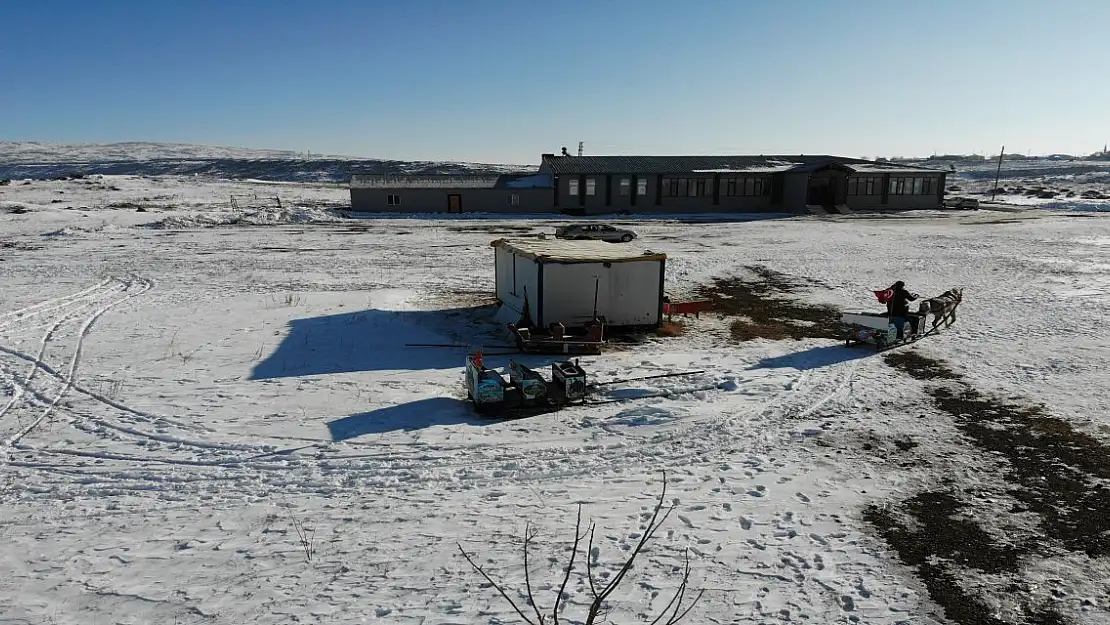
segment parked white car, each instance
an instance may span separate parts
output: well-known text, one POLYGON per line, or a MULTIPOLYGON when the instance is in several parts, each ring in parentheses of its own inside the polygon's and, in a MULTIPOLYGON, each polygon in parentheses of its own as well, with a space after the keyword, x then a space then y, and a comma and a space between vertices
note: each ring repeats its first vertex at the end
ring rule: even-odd
POLYGON ((631 230, 618 228, 607 224, 578 224, 556 228, 555 238, 566 239, 584 239, 601 240, 611 242, 629 242, 636 238, 637 234, 631 230))

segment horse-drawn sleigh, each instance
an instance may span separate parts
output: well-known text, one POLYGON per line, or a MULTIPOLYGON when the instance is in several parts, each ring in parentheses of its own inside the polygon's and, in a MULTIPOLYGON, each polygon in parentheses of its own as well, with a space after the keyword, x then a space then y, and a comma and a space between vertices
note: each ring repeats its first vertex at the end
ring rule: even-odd
MULTIPOLYGON (((897 328, 896 319, 889 312, 881 313, 862 312, 846 313, 841 314, 841 323, 846 326, 845 346, 863 343, 873 344, 877 350, 889 349, 937 333, 942 325, 946 328, 951 326, 956 320, 956 310, 962 301, 962 289, 954 288, 936 297, 922 300, 916 313, 909 313, 904 319, 902 328, 897 328), (933 318, 931 327, 925 331, 925 324, 931 314, 933 318)), ((884 299, 881 291, 875 291, 881 303, 884 299)))

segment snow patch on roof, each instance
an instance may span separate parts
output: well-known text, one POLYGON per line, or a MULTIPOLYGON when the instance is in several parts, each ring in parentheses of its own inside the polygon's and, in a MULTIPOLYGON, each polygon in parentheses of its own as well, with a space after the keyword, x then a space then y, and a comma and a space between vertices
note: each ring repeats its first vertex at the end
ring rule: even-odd
POLYGON ((491 247, 498 247, 524 257, 543 261, 566 262, 623 262, 649 260, 666 260, 666 255, 641 248, 633 247, 626 244, 615 244, 602 241, 590 240, 540 239, 498 239, 490 243, 491 247))

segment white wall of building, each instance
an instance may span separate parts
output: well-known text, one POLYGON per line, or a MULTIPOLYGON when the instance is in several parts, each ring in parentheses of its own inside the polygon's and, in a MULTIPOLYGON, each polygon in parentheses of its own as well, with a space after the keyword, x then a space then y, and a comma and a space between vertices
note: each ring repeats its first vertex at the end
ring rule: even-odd
POLYGON ((502 304, 518 312, 523 312, 525 295, 528 295, 532 308, 532 318, 534 323, 538 313, 535 308, 539 294, 538 289, 538 278, 539 266, 534 260, 520 257, 510 251, 500 248, 495 248, 496 296, 502 304))
POLYGON ((560 321, 568 325, 584 324, 591 319, 594 308, 595 283, 597 287, 597 314, 605 316, 609 325, 650 325, 658 323, 661 291, 661 260, 605 263, 543 263, 543 324, 560 321))

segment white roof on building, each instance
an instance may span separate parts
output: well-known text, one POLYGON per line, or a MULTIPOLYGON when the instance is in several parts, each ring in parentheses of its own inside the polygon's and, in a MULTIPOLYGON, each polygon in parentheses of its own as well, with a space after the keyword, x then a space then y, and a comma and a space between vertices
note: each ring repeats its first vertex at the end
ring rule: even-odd
POLYGON ((568 240, 551 238, 553 239, 499 239, 491 242, 491 247, 498 247, 522 257, 543 261, 570 263, 611 262, 628 262, 652 260, 665 260, 667 255, 621 243, 611 243, 593 240, 568 240))

